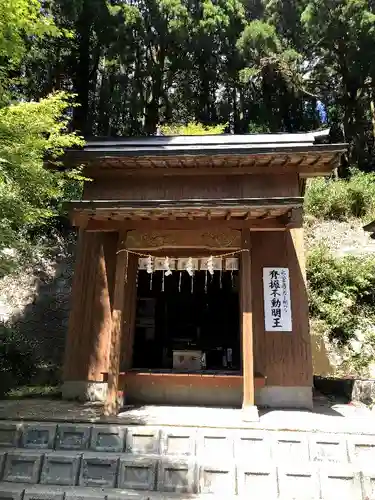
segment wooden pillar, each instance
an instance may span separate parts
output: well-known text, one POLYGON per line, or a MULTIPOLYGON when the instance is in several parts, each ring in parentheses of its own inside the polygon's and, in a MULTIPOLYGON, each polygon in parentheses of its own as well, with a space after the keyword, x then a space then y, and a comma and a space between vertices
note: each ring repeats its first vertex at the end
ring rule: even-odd
POLYGON ((123 323, 122 345, 121 350, 122 355, 121 366, 125 371, 132 367, 134 336, 135 325, 136 307, 137 293, 136 282, 138 267, 138 256, 130 253, 128 259, 128 269, 127 273, 128 279, 128 283, 126 291, 124 304, 123 323))
POLYGON ((241 319, 242 349, 243 392, 243 409, 247 410, 254 406, 254 371, 253 348, 253 324, 251 274, 250 233, 250 229, 242 229, 242 247, 240 271, 241 301, 241 319))
POLYGON ((128 287, 129 279, 127 274, 128 268, 129 253, 125 251, 126 232, 119 234, 118 246, 116 257, 116 264, 114 290, 113 296, 112 325, 109 349, 108 385, 104 413, 106 415, 116 415, 118 411, 118 397, 121 347, 121 338, 123 323, 124 299, 127 292, 126 288, 128 287))
POLYGON ((80 229, 77 245, 77 254, 73 280, 71 310, 65 349, 63 379, 63 397, 69 398, 76 397, 84 399, 88 397, 88 388, 103 383, 102 372, 107 371, 108 357, 108 345, 111 328, 111 302, 110 291, 113 281, 113 270, 118 236, 114 233, 93 233, 80 229))

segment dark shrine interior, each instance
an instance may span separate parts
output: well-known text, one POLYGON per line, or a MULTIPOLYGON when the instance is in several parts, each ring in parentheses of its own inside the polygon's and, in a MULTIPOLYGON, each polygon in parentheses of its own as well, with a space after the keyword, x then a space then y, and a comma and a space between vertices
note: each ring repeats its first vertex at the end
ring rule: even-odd
POLYGON ((173 370, 174 351, 201 351, 204 361, 198 371, 210 371, 231 372, 240 370, 240 336, 239 313, 238 271, 217 271, 212 275, 205 271, 197 271, 192 278, 186 271, 175 271, 167 277, 163 271, 156 271, 150 274, 141 269, 138 273, 137 288, 137 306, 133 353, 133 369, 158 370, 173 370))

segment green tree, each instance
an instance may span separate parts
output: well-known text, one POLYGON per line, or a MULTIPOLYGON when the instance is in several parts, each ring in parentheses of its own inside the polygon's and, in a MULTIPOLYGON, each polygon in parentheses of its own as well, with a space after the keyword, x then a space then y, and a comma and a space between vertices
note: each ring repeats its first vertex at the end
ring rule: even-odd
POLYGON ((372 141, 369 137, 371 122, 370 104, 373 98, 373 77, 375 68, 373 59, 370 55, 375 51, 375 14, 369 9, 369 3, 365 0, 345 0, 338 2, 334 0, 308 0, 305 5, 301 18, 308 42, 306 46, 306 55, 310 61, 309 83, 313 92, 326 102, 332 117, 343 123, 346 140, 350 143, 350 151, 351 161, 359 163, 362 168, 367 168, 367 162, 371 161, 369 148, 372 141))
POLYGON ((27 249, 28 231, 38 225, 47 224, 49 220, 58 214, 59 204, 67 184, 73 182, 74 175, 56 172, 58 157, 62 154, 65 148, 80 144, 82 140, 74 133, 67 133, 68 118, 65 111, 71 106, 68 96, 63 93, 58 93, 36 102, 28 102, 9 105, 0 109, 0 273, 5 272, 14 261, 15 252, 27 249))
POLYGON ((59 201, 65 188, 68 176, 52 169, 45 169, 45 159, 51 167, 63 153, 65 148, 81 142, 79 138, 74 132, 68 132, 69 116, 66 112, 72 108, 72 102, 66 93, 56 93, 34 102, 11 102, 18 94, 17 87, 21 84, 15 77, 17 68, 21 68, 29 48, 46 38, 65 36, 67 33, 57 28, 50 13, 36 0, 15 0, 11 2, 0 0, 0 77, 3 90, 0 111, 0 273, 4 273, 19 254, 27 248, 29 230, 37 225, 44 224, 57 213, 59 201))

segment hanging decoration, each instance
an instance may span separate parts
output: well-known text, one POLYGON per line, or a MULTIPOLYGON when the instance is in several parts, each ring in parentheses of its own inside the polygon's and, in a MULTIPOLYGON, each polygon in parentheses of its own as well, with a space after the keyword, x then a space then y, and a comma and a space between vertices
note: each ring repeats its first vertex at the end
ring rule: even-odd
POLYGON ((151 255, 147 257, 146 268, 147 273, 152 275, 153 271, 153 260, 151 255))
POLYGON ((207 261, 207 270, 211 275, 211 277, 214 273, 214 269, 213 258, 214 257, 210 256, 207 261))
POLYGON ((227 271, 238 271, 239 269, 239 259, 235 257, 230 257, 232 258, 226 258, 225 260, 225 264, 224 269, 227 271))
POLYGON ((186 270, 189 275, 190 276, 192 277, 194 273, 193 266, 193 259, 190 257, 189 257, 186 264, 186 270))
POLYGON ((172 273, 170 263, 169 257, 165 257, 164 262, 164 266, 165 276, 170 276, 172 273))
MULTIPOLYGON (((203 258, 183 257, 176 258, 164 257, 154 257, 151 255, 143 254, 129 250, 124 250, 130 253, 138 255, 138 270, 144 270, 150 275, 150 291, 153 287, 153 273, 158 271, 162 272, 161 281, 161 288, 164 293, 165 287, 165 277, 171 276, 176 269, 179 273, 178 282, 178 291, 181 292, 183 271, 191 277, 191 294, 194 290, 194 275, 196 271, 205 271, 204 286, 205 293, 208 293, 208 288, 209 284, 214 278, 215 271, 219 272, 219 285, 221 290, 223 287, 223 271, 229 271, 231 275, 231 286, 234 287, 234 272, 239 270, 239 258, 235 256, 240 254, 243 250, 228 253, 217 256, 212 256, 203 258)), ((137 274, 137 283, 138 281, 138 272, 137 274)))
POLYGON ((131 252, 143 256, 139 258, 138 270, 145 270, 150 274, 155 271, 165 271, 165 276, 170 276, 174 270, 183 271, 187 271, 189 274, 189 270, 195 272, 199 270, 202 271, 206 271, 212 276, 215 271, 239 271, 239 259, 236 257, 231 257, 211 256, 208 258, 203 258, 181 257, 176 259, 168 257, 160 257, 144 256, 135 252, 131 252))

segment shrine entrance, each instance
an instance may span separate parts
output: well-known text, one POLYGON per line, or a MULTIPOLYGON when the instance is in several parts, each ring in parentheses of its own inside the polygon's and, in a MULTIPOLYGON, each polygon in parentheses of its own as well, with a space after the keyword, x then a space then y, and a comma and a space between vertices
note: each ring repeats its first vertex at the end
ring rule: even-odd
POLYGON ((191 276, 185 271, 175 271, 166 277, 164 271, 157 271, 151 275, 142 269, 138 274, 136 318, 133 353, 133 369, 147 369, 178 372, 227 372, 240 374, 241 364, 240 346, 239 297, 238 271, 218 271, 212 275, 206 271, 197 271, 191 276))
POLYGON ((66 158, 67 165, 84 165, 84 176, 93 181, 85 183, 83 199, 68 203, 72 224, 78 228, 77 259, 73 285, 73 297, 65 352, 63 397, 105 401, 105 415, 117 414, 121 400, 131 404, 213 405, 243 407, 245 419, 258 419, 256 405, 310 408, 312 404, 312 368, 304 255, 302 206, 306 179, 318 175, 331 175, 346 147, 342 144, 329 144, 329 130, 297 134, 271 134, 99 139, 87 143, 82 149, 70 151, 66 158), (226 259, 237 259, 238 269, 228 269, 226 259), (214 257, 222 260, 222 266, 209 266, 207 261, 214 257), (278 281, 271 277, 277 272, 278 281))

